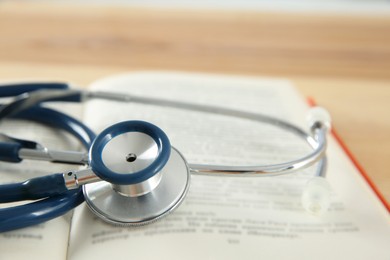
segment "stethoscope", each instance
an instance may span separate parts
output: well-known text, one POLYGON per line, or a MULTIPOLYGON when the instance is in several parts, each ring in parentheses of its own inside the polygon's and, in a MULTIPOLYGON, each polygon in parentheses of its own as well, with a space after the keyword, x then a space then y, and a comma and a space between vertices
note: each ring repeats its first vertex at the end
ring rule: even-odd
POLYGON ((329 203, 327 185, 324 178, 326 167, 326 136, 330 126, 330 117, 322 108, 315 108, 313 112, 316 116, 311 120, 309 133, 283 120, 258 114, 223 108, 115 93, 83 91, 69 88, 68 84, 54 83, 27 83, 0 86, 0 97, 14 97, 12 101, 0 107, 0 120, 5 118, 31 120, 57 129, 61 129, 75 136, 89 152, 51 150, 33 141, 14 138, 4 134, 0 134, 0 161, 19 163, 25 159, 41 160, 55 162, 87 165, 85 169, 78 169, 30 179, 23 182, 0 185, 0 203, 30 200, 35 201, 22 205, 0 209, 0 232, 11 230, 37 224, 62 215, 85 201, 92 212, 105 221, 116 225, 144 225, 162 218, 179 206, 185 197, 189 188, 191 174, 226 176, 273 176, 291 173, 318 163, 316 174, 303 194, 303 206, 313 213, 322 211, 329 203), (176 148, 172 147, 166 134, 158 127, 150 123, 136 120, 120 122, 109 127, 96 136, 88 127, 76 119, 56 110, 41 105, 48 101, 82 102, 93 98, 106 99, 114 101, 130 102, 182 109, 242 118, 276 126, 293 133, 304 140, 313 150, 305 156, 291 161, 276 164, 255 166, 237 166, 196 164, 188 163, 184 157, 176 148))

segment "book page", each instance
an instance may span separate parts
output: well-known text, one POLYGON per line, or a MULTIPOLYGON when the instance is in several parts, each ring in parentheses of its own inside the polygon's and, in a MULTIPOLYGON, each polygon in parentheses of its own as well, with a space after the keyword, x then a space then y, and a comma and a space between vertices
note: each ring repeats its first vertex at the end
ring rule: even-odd
MULTIPOLYGON (((0 259, 11 259, 15 260, 34 259, 66 259, 66 255, 69 236, 71 213, 66 214, 66 215, 41 224, 30 227, 2 233, 0 233, 0 259)), ((18 120, 3 120, 0 124, 1 132, 13 137, 28 140, 35 141, 49 148, 70 150, 79 148, 79 146, 73 138, 61 131, 30 122, 18 120)), ((6 183, 21 182, 34 177, 61 172, 76 166, 72 165, 51 164, 53 163, 25 160, 20 163, 11 163, 1 162, 0 169, 0 183, 6 183)), ((72 106, 61 104, 62 107, 72 114, 76 115, 81 113, 81 107, 77 108, 72 106)), ((8 203, 0 204, 1 208, 19 205, 30 201, 19 203, 8 203)))
MULTIPOLYGON (((289 259, 389 259, 390 223, 388 214, 352 164, 332 137, 329 144, 329 169, 327 177, 332 187, 331 207, 323 216, 312 216, 304 211, 300 202, 301 192, 306 182, 316 170, 312 167, 295 174, 276 177, 226 177, 192 176, 189 194, 178 209, 162 220, 149 225, 135 228, 127 227, 117 227, 104 223, 92 214, 85 205, 77 208, 72 223, 68 259, 108 259, 114 255, 124 259, 216 259, 260 259, 264 258, 289 259)), ((232 165, 255 164, 271 164, 295 159, 311 151, 303 141, 275 127, 240 119, 159 107, 103 101, 91 101, 85 108, 85 122, 98 132, 112 124, 122 120, 139 119, 149 121, 161 127, 170 138, 172 145, 179 149, 189 162, 232 165)), ((92 90, 114 91, 208 105, 220 106, 274 116, 305 127, 305 118, 308 107, 287 81, 245 77, 210 76, 175 73, 137 73, 104 79, 93 84, 92 90)))

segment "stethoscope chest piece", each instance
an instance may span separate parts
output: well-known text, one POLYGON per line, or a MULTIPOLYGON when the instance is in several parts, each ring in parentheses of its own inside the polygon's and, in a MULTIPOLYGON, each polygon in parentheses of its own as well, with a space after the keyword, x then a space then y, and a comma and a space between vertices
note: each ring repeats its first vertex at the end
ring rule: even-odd
POLYGON ((190 181, 190 171, 187 163, 181 153, 171 146, 167 137, 159 128, 145 122, 137 121, 126 121, 113 126, 103 131, 95 140, 90 151, 90 166, 95 173, 105 181, 87 184, 83 186, 84 197, 90 209, 103 220, 110 223, 120 225, 143 225, 154 221, 166 215, 176 208, 184 198, 188 190, 190 181))

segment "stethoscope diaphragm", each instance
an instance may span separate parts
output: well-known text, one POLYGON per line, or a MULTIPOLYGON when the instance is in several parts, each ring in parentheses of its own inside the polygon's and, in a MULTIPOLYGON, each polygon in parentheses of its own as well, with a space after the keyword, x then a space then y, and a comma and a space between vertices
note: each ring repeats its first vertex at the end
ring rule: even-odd
POLYGON ((154 221, 168 214, 180 204, 187 192, 190 180, 190 171, 186 160, 175 148, 171 147, 168 139, 163 131, 157 127, 149 123, 141 121, 126 121, 114 125, 103 131, 95 140, 91 147, 90 154, 90 165, 93 172, 105 181, 83 185, 83 190, 86 202, 90 209, 101 218, 107 222, 119 225, 143 225, 154 221))

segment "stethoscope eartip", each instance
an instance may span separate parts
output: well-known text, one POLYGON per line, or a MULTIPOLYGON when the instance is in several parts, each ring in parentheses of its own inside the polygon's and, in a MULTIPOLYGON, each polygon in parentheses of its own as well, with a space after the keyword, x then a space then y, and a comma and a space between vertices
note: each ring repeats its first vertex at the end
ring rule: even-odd
POLYGON ((310 179, 307 183, 302 193, 301 200, 302 205, 305 210, 310 214, 319 216, 325 213, 329 209, 330 203, 331 189, 330 185, 327 180, 323 177, 316 176, 310 179))
POLYGON ((310 128, 312 128, 319 124, 325 127, 329 130, 331 129, 331 118, 330 114, 325 108, 316 106, 317 107, 310 108, 309 112, 307 116, 307 121, 309 125, 310 128))

